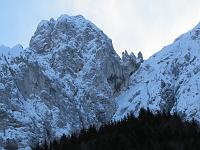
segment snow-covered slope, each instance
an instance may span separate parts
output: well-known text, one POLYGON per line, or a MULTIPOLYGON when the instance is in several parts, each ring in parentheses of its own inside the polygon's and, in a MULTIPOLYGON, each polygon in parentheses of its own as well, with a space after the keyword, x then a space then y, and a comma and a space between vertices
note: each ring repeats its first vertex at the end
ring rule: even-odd
POLYGON ((35 33, 31 39, 29 48, 24 50, 19 45, 11 49, 1 46, 0 52, 4 54, 0 57, 0 121, 0 145, 5 147, 14 143, 18 143, 18 147, 27 149, 29 145, 33 144, 44 138, 50 140, 65 133, 66 134, 85 128, 92 124, 99 125, 110 120, 116 111, 116 104, 113 98, 120 93, 121 89, 125 88, 129 82, 129 77, 139 66, 143 60, 140 53, 137 59, 134 54, 130 55, 126 53, 122 61, 113 48, 112 42, 104 33, 88 20, 81 16, 71 16, 63 15, 56 20, 43 21, 39 24, 35 33), (17 54, 13 52, 22 52, 17 54))
POLYGON ((17 45, 12 48, 7 47, 3 45, 0 45, 0 56, 12 57, 16 57, 20 55, 20 54, 23 50, 23 47, 21 45, 17 45))
POLYGON ((147 108, 147 107, 154 111, 159 110, 164 111, 177 112, 184 118, 190 120, 194 118, 200 122, 200 23, 195 28, 188 32, 182 35, 178 38, 170 45, 164 48, 144 62, 138 70, 131 77, 131 82, 129 87, 120 95, 116 99, 118 105, 118 109, 114 116, 114 119, 119 119, 128 112, 133 111, 136 115, 141 107, 147 108))
POLYGON ((117 55, 113 47, 112 42, 102 31, 92 23, 81 16, 71 16, 63 15, 56 20, 43 21, 39 24, 35 33, 31 39, 29 48, 23 49, 20 45, 10 48, 0 45, 0 147, 13 146, 18 145, 19 148, 28 149, 30 145, 35 143, 44 138, 50 140, 65 133, 66 134, 86 128, 93 123, 98 126, 112 119, 119 119, 132 110, 136 115, 141 107, 148 108, 154 111, 160 110, 165 111, 176 112, 184 118, 189 120, 193 118, 200 122, 200 95, 199 91, 200 85, 200 24, 190 31, 182 35, 178 38, 170 45, 164 48, 144 62, 140 52, 137 57, 132 53, 130 55, 125 51, 122 55, 122 59, 117 55))

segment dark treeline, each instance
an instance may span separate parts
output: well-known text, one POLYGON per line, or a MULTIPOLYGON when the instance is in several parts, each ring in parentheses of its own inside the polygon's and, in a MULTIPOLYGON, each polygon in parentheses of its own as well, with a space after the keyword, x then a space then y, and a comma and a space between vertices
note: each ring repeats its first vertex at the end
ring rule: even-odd
POLYGON ((59 140, 55 140, 49 143, 45 142, 39 146, 39 144, 33 149, 40 150, 200 150, 200 134, 198 125, 195 121, 187 122, 183 122, 180 117, 176 114, 172 115, 169 113, 160 113, 154 114, 147 110, 141 109, 141 110, 137 119, 134 115, 130 114, 120 121, 116 122, 111 122, 100 127, 98 130, 93 126, 86 130, 82 129, 79 134, 73 134, 69 136, 63 135, 59 140))

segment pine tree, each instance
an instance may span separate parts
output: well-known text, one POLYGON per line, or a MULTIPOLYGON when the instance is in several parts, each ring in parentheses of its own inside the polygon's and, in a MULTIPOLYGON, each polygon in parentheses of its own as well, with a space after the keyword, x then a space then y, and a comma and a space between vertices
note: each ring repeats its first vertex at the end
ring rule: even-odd
POLYGON ((166 150, 170 149, 175 150, 196 150, 200 149, 200 129, 195 120, 185 122, 181 120, 180 116, 176 114, 172 115, 168 112, 167 113, 163 112, 162 113, 158 112, 153 114, 149 109, 141 109, 141 110, 137 119, 131 112, 127 117, 117 122, 110 121, 112 122, 105 124, 98 129, 92 125, 87 129, 83 129, 78 133, 74 133, 69 136, 63 135, 58 141, 54 140, 48 148, 46 139, 42 146, 36 145, 35 149, 40 150, 49 150, 47 149, 56 150, 166 150))

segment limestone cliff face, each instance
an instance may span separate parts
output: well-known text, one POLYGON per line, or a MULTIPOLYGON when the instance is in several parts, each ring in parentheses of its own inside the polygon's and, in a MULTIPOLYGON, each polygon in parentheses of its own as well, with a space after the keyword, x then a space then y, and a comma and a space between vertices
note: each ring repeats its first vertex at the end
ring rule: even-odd
MULTIPOLYGON (((137 70, 141 62, 136 62, 136 59, 124 60, 122 61, 113 48, 112 42, 104 33, 88 20, 81 16, 71 16, 63 15, 56 20, 43 21, 39 24, 35 33, 31 38, 29 48, 25 49, 20 48, 21 53, 14 56, 8 55, 0 57, 0 112, 1 117, 0 124, 0 145, 5 146, 5 142, 7 138, 13 139, 12 143, 18 143, 19 148, 24 148, 44 138, 50 140, 65 133, 67 134, 87 127, 92 124, 99 125, 111 120, 116 110, 115 96, 120 94, 120 91, 128 85, 130 74, 137 70)), ((14 48, 18 52, 19 46, 14 48)), ((4 47, 0 47, 0 49, 7 49, 4 47)))

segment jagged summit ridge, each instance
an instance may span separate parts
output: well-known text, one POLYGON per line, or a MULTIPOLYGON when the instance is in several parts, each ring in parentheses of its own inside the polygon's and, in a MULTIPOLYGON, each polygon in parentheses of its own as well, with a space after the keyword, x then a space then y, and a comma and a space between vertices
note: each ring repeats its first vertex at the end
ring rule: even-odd
POLYGON ((137 114, 141 107, 148 108, 155 111, 159 110, 164 111, 176 112, 182 116, 185 119, 192 120, 190 119, 194 118, 200 122, 199 112, 200 113, 199 105, 200 101, 199 88, 199 75, 200 71, 199 67, 200 63, 200 29, 198 24, 194 29, 182 35, 178 38, 170 45, 163 48, 163 49, 152 56, 142 64, 140 68, 131 76, 131 83, 127 90, 123 93, 116 99, 118 103, 118 108, 117 112, 114 117, 118 119, 128 112, 133 110, 137 114))
MULTIPOLYGON (((82 46, 78 44, 81 43, 85 42, 85 45, 89 42, 93 40, 101 40, 101 42, 105 42, 106 43, 107 42, 102 40, 108 39, 111 41, 101 30, 97 28, 94 24, 87 20, 82 16, 81 15, 75 16, 62 15, 62 16, 57 19, 58 20, 50 19, 50 21, 43 21, 39 24, 35 33, 30 42, 30 48, 37 51, 37 52, 41 52, 49 50, 56 46, 54 45, 57 44, 63 44, 63 43, 67 44, 71 47, 78 48, 76 47, 82 46)), ((59 46, 61 45, 57 45, 57 49, 59 46)))

